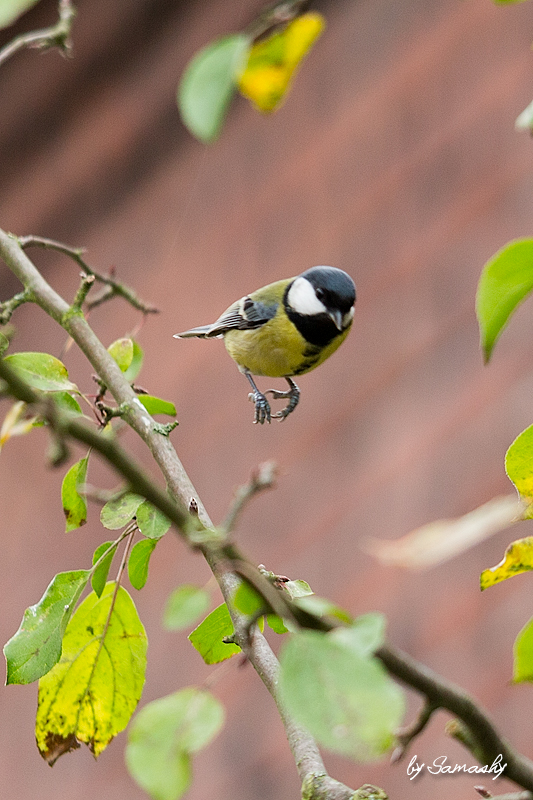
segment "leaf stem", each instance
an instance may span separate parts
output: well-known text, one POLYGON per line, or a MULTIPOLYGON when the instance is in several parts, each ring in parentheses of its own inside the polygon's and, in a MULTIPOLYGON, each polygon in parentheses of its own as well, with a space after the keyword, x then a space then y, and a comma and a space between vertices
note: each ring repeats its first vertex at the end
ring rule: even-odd
POLYGON ((131 523, 121 534, 115 541, 110 544, 108 548, 107 548, 93 565, 89 571, 89 575, 92 576, 92 575, 109 554, 109 553, 117 548, 121 541, 132 533, 131 526, 134 526, 133 531, 134 533, 137 528, 136 523, 131 523))

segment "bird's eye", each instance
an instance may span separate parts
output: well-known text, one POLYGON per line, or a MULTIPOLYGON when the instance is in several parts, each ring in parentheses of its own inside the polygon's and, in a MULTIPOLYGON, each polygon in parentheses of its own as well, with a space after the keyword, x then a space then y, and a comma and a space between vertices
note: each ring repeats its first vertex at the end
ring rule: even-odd
POLYGON ((320 288, 316 288, 315 292, 316 296, 319 300, 322 300, 324 297, 324 290, 320 288))

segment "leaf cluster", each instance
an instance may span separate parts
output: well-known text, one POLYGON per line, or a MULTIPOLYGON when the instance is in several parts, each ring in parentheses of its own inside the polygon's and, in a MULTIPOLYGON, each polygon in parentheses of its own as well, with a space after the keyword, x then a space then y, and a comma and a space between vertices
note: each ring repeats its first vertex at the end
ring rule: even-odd
MULTIPOLYGON (((490 360, 497 342, 517 308, 533 292, 533 238, 524 238, 509 242, 488 261, 483 270, 478 285, 476 301, 476 309, 480 330, 481 346, 486 364, 490 360)), ((521 518, 533 519, 533 424, 516 438, 507 451, 505 458, 506 472, 526 506, 521 518)), ((510 543, 501 562, 494 567, 484 570, 480 577, 480 585, 483 590, 516 575, 533 570, 533 537, 527 537, 510 543)), ((533 616, 515 640, 513 678, 514 682, 533 681, 533 616)))

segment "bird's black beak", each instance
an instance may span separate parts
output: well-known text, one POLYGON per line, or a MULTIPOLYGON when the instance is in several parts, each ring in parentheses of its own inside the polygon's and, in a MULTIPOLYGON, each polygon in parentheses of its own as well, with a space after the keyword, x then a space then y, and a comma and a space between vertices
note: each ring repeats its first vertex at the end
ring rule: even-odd
POLYGON ((327 313, 339 331, 343 331, 343 316, 342 312, 338 309, 330 309, 327 313))

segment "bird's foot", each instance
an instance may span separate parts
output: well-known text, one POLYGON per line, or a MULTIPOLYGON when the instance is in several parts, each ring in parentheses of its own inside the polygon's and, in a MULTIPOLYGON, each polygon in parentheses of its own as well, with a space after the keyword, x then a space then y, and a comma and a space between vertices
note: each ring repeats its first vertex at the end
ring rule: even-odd
POLYGON ((265 421, 271 424, 271 411, 270 406, 264 394, 258 391, 249 392, 248 398, 254 403, 255 407, 254 424, 264 424, 265 421))
POLYGON ((276 390, 268 390, 266 394, 271 393, 274 400, 275 399, 290 399, 286 407, 280 411, 272 415, 273 417, 283 421, 296 407, 298 405, 300 397, 300 391, 296 384, 293 384, 290 389, 284 392, 276 390))

